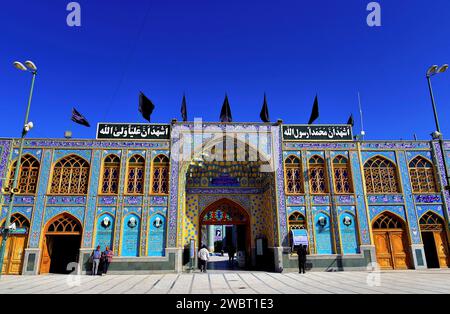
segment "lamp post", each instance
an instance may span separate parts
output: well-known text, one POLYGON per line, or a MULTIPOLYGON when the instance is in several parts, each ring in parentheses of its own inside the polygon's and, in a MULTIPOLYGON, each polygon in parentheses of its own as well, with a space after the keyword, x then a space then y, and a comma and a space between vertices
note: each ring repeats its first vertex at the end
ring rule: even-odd
POLYGON ((449 190, 449 180, 448 167, 444 147, 444 143, 443 136, 441 132, 438 116, 436 106, 434 95, 431 82, 431 77, 446 72, 449 67, 448 63, 441 66, 434 65, 429 68, 426 74, 432 104, 435 122, 436 124, 436 131, 432 133, 433 140, 438 138, 441 151, 443 158, 444 169, 446 181, 446 185, 444 188, 445 190, 449 190))
MULTIPOLYGON (((19 70, 28 72, 32 74, 32 79, 28 102, 25 116, 25 120, 21 135, 19 146, 19 151, 16 165, 13 179, 12 186, 6 186, 3 190, 4 193, 9 193, 10 195, 9 205, 6 218, 5 223, 3 230, 3 234, 0 251, 0 277, 2 272, 4 258, 7 239, 11 230, 10 221, 14 203, 14 198, 16 194, 20 193, 20 189, 18 185, 18 180, 24 143, 24 139, 27 134, 33 127, 33 123, 29 120, 28 122, 34 86, 35 80, 37 73, 37 68, 35 64, 31 61, 26 61, 25 65, 17 61, 12 64, 19 70)), ((11 150, 14 148, 11 144, 11 150)))

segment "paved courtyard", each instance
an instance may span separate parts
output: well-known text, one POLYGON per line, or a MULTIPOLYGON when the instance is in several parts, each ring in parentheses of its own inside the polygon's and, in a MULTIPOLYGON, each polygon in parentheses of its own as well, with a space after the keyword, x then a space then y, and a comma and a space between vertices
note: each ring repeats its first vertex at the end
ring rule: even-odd
POLYGON ((79 294, 222 294, 305 294, 311 293, 326 294, 346 293, 353 294, 380 293, 450 293, 450 270, 430 270, 428 271, 395 271, 377 273, 361 272, 336 272, 332 273, 318 272, 311 272, 304 275, 295 273, 239 272, 228 272, 218 271, 205 274, 199 273, 136 275, 109 275, 101 277, 83 276, 48 275, 44 276, 4 276, 0 281, 0 294, 23 293, 27 294, 36 293, 52 294, 56 293, 79 294))

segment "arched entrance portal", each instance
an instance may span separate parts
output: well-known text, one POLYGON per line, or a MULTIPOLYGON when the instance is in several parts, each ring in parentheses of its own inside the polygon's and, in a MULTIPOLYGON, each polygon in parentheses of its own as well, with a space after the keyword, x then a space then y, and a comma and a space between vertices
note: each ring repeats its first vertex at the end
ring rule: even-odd
POLYGON ((48 223, 45 229, 45 234, 42 246, 42 255, 40 271, 41 274, 52 273, 58 273, 65 274, 70 272, 73 268, 72 266, 69 271, 67 269, 69 264, 78 261, 79 251, 81 243, 82 228, 80 222, 72 216, 66 213, 64 213, 56 217, 48 223))
POLYGON ((432 268, 449 267, 450 265, 449 261, 448 246, 447 238, 445 232, 445 225, 442 218, 436 214, 431 212, 426 212, 420 219, 420 225, 422 237, 426 258, 428 268, 432 268))
MULTIPOLYGON (((21 274, 22 270, 24 256, 24 252, 27 245, 30 224, 27 218, 20 214, 13 214, 11 218, 11 224, 15 224, 16 230, 12 232, 7 239, 3 265, 2 270, 2 274, 17 275, 21 274)), ((4 222, 2 223, 3 227, 4 227, 4 222)))
POLYGON ((395 215, 390 213, 384 212, 378 216, 373 223, 373 233, 376 250, 377 260, 378 263, 382 269, 406 269, 410 268, 410 254, 408 248, 408 243, 405 225, 402 219, 395 215))
POLYGON ((208 206, 201 214, 199 218, 199 232, 200 246, 211 244, 210 241, 213 241, 216 253, 223 251, 229 253, 230 249, 237 253, 237 265, 234 263, 230 264, 227 260, 219 260, 215 263, 210 263, 209 269, 223 269, 232 268, 236 266, 245 267, 249 264, 250 260, 251 245, 250 218, 245 209, 238 204, 228 199, 223 198, 208 206))

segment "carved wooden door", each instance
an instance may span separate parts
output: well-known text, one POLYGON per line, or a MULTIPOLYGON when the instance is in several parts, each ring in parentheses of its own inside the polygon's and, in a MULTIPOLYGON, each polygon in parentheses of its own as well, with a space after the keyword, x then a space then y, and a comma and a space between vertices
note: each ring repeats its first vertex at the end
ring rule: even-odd
POLYGON ((47 236, 44 238, 44 242, 42 248, 42 256, 41 261, 40 274, 46 274, 50 272, 51 259, 49 251, 49 245, 48 241, 50 240, 47 236))
POLYGON ((384 269, 393 269, 394 265, 392 257, 391 246, 389 237, 389 233, 385 231, 374 231, 374 240, 376 249, 377 261, 380 267, 384 269))
POLYGON ((12 241, 12 237, 9 237, 6 242, 5 252, 3 265, 2 266, 2 274, 8 274, 11 251, 11 249, 10 251, 12 241))
POLYGON ((2 273, 12 275, 20 275, 22 270, 24 254, 26 243, 26 235, 14 235, 9 237, 7 241, 5 254, 3 267, 2 269, 2 273))
POLYGON ((394 263, 394 269, 409 269, 409 257, 406 238, 404 231, 390 231, 389 236, 391 244, 394 263))
POLYGON ((434 232, 434 236, 439 262, 440 267, 444 268, 450 266, 449 260, 448 249, 448 244, 446 240, 445 230, 440 232, 434 232))

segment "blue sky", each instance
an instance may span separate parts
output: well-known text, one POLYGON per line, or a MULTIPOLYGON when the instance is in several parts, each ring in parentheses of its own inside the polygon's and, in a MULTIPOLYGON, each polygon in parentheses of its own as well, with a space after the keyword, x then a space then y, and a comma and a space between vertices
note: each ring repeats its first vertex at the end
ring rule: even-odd
MULTIPOLYGON (((271 120, 281 118, 286 123, 307 123, 314 97, 318 92, 321 115, 318 123, 345 123, 352 112, 356 117, 355 133, 360 131, 357 101, 357 90, 362 94, 367 139, 411 139, 415 132, 419 139, 428 139, 435 126, 425 76, 426 69, 432 64, 450 63, 450 2, 446 0, 421 1, 387 0, 379 1, 382 9, 382 28, 369 28, 366 23, 368 0, 227 0, 154 0, 150 1, 80 0, 82 26, 78 28, 67 27, 66 21, 68 0, 4 0, 0 5, 0 99, 3 121, 0 125, 0 137, 20 136, 31 77, 11 67, 12 61, 32 59, 38 66, 39 70, 30 118, 36 124, 29 137, 62 137, 66 129, 72 130, 75 138, 94 138, 96 122, 144 122, 137 110, 139 89, 157 105, 151 122, 165 123, 174 118, 180 119, 180 107, 183 91, 187 97, 189 118, 201 117, 206 121, 218 121, 224 94, 228 93, 234 120, 239 122, 258 121, 264 92, 268 97, 271 120), (86 116, 94 127, 88 129, 70 122, 70 113, 73 106, 86 116)), ((443 132, 449 136, 450 72, 432 79, 443 132)))

